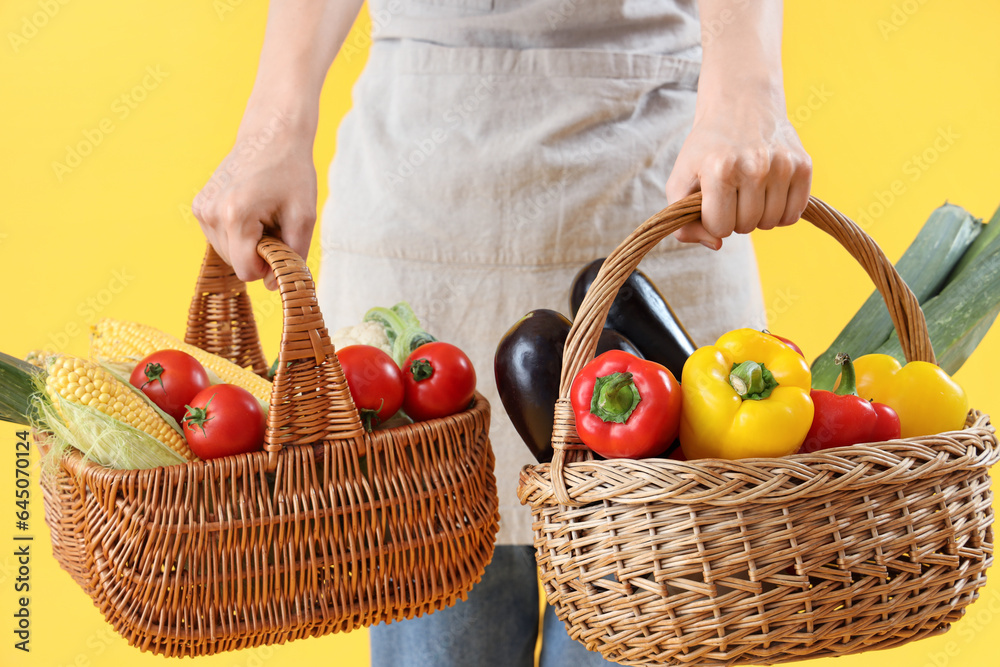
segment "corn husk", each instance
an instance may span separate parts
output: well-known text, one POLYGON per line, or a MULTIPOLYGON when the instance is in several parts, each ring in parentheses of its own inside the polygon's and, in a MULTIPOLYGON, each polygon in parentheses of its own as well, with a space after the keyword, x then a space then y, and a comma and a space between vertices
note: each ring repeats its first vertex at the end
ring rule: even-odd
POLYGON ((51 402, 46 400, 38 400, 36 404, 40 420, 38 427, 43 428, 51 434, 49 438, 48 466, 59 459, 68 447, 76 448, 89 460, 106 467, 116 469, 147 469, 185 463, 184 458, 162 442, 143 432, 100 412, 57 397, 64 420, 51 402))

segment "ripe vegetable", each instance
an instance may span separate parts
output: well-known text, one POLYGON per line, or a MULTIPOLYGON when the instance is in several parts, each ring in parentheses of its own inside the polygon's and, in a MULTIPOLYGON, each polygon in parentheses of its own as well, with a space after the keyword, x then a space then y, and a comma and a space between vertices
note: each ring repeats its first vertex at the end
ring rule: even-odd
POLYGON ((203 366, 193 357, 185 352, 169 349, 155 352, 141 360, 132 371, 130 378, 131 384, 139 389, 162 410, 179 422, 186 414, 186 406, 198 392, 209 386, 209 378, 203 366))
MULTIPOLYGON (((945 204, 934 211, 896 265, 896 269, 921 303, 940 291, 953 268, 981 231, 982 225, 961 207, 945 204)), ((893 333, 893 325, 881 295, 877 291, 872 294, 824 353, 812 363, 813 386, 818 389, 831 390, 837 377, 837 367, 833 362, 837 353, 847 352, 855 359, 876 351, 893 333)))
POLYGON ((422 328, 421 323, 408 303, 400 302, 390 308, 376 307, 370 309, 364 316, 364 322, 375 322, 381 325, 391 347, 391 354, 398 365, 402 367, 408 357, 418 346, 438 340, 422 328))
MULTIPOLYGON (((604 327, 618 331, 640 350, 644 358, 664 365, 676 378, 681 375, 684 363, 697 347, 655 284, 639 270, 635 270, 620 288, 611 306, 604 327)), ((578 311, 587 291, 596 278, 604 259, 592 261, 580 271, 574 280, 571 291, 571 310, 574 318, 578 311)))
POLYGON ((887 405, 894 409, 899 416, 902 438, 930 435, 964 428, 966 417, 969 410, 969 401, 962 387, 938 366, 924 361, 914 361, 903 366, 895 359, 887 355, 871 354, 857 359, 854 364, 859 395, 887 405))
POLYGON ((468 408, 474 397, 476 382, 476 374, 471 361, 461 349, 447 342, 436 341, 422 345, 413 351, 405 361, 403 368, 403 376, 405 391, 403 406, 404 412, 417 422, 455 414, 468 408))
POLYGON ((404 387, 402 371, 390 355, 377 347, 365 345, 352 345, 337 351, 337 356, 346 378, 353 401, 358 409, 366 430, 370 432, 374 426, 389 419, 402 408, 404 397, 404 387))
POLYGON ((899 418, 891 408, 883 404, 876 404, 859 396, 857 392, 853 365, 848 354, 837 355, 836 363, 842 367, 841 378, 835 391, 811 390, 811 396, 814 406, 814 417, 807 435, 801 447, 800 452, 814 452, 823 449, 847 446, 860 443, 877 442, 900 438, 899 418), (881 410, 877 411, 875 405, 880 406, 881 410))
POLYGON ((763 332, 775 338, 784 343, 790 347, 794 350, 800 355, 804 357, 805 356, 800 347, 795 343, 789 339, 779 335, 770 332, 766 330, 763 332))
POLYGON ((738 329, 725 334, 713 345, 697 349, 685 365, 681 383, 683 394, 683 407, 680 431, 681 446, 687 459, 711 457, 729 459, 753 457, 779 457, 793 453, 800 447, 812 423, 814 409, 810 394, 810 371, 803 357, 774 337, 752 329, 738 329))
POLYGON ((872 401, 871 404, 876 413, 877 419, 875 427, 870 435, 870 442, 881 442, 901 438, 901 424, 899 416, 894 409, 885 404, 872 401))
POLYGON ((29 426, 36 417, 32 399, 36 386, 39 377, 44 377, 43 369, 45 365, 38 362, 25 361, 0 352, 0 420, 29 426))
MULTIPOLYGON (((981 251, 950 280, 939 293, 921 304, 926 319, 932 345, 937 357, 937 364, 948 374, 956 373, 974 351, 1000 313, 1000 242, 990 229, 991 246, 981 251)), ((897 335, 894 331, 890 338, 873 352, 881 354, 888 354, 902 362, 906 361, 897 335)), ((994 229, 1000 229, 1000 216, 989 224, 994 229)), ((974 243, 969 252, 979 250, 974 243)))
POLYGON ((46 393, 57 411, 66 421, 72 421, 63 409, 60 399, 101 412, 149 435, 170 447, 186 460, 193 460, 195 455, 180 433, 161 417, 147 400, 131 387, 120 381, 95 362, 66 355, 58 355, 49 361, 45 383, 46 393))
POLYGON ((183 421, 184 435, 192 450, 201 458, 205 460, 262 450, 265 433, 265 415, 256 398, 245 389, 232 384, 217 384, 204 389, 193 398, 183 421))
POLYGON ((221 357, 207 352, 156 329, 142 324, 108 318, 104 318, 91 328, 91 356, 99 361, 120 362, 134 362, 162 349, 172 349, 184 351, 198 360, 210 375, 214 374, 220 383, 235 384, 249 391, 266 406, 269 402, 272 386, 266 379, 221 357))
MULTIPOLYGON (((564 348, 571 326, 570 322, 563 314, 547 309, 537 309, 526 314, 505 333, 497 347, 494 360, 495 378, 499 395, 506 412, 519 435, 539 462, 549 461, 552 457, 552 434, 555 404, 558 398, 564 348)), ((626 338, 614 330, 605 328, 601 333, 597 349, 597 355, 612 349, 623 350, 641 358, 641 354, 626 338)))
MULTIPOLYGON (((146 469, 183 463, 193 458, 177 427, 171 425, 146 398, 115 378, 101 378, 101 383, 127 391, 111 402, 112 391, 108 392, 109 403, 105 411, 94 405, 93 391, 86 405, 77 402, 76 390, 80 389, 80 372, 71 398, 65 398, 57 391, 51 394, 46 390, 47 368, 51 366, 58 376, 64 373, 62 354, 30 354, 35 363, 31 364, 0 353, 0 420, 36 427, 41 430, 49 448, 48 457, 58 458, 69 447, 77 449, 89 460, 110 469, 146 469), (137 424, 143 423, 142 416, 149 417, 145 422, 147 429, 176 446, 176 450, 156 437, 127 423, 125 419, 137 424), (153 425, 165 425, 169 428, 161 434, 153 425), (129 399, 136 399, 138 408, 132 409, 129 399), (140 415, 146 409, 153 415, 140 415), (134 420, 126 416, 126 412, 133 414, 134 420)), ((101 367, 83 370, 97 377, 101 367)), ((52 382, 54 387, 59 383, 58 378, 52 382)))
POLYGON ((637 459, 660 455, 667 449, 677 436, 681 411, 681 389, 671 372, 660 364, 641 359, 622 351, 609 351, 595 358, 580 370, 573 382, 570 393, 578 433, 582 441, 592 450, 604 457, 637 459))
POLYGON ((392 347, 381 323, 374 321, 365 321, 353 326, 344 327, 334 332, 331 336, 331 341, 337 351, 352 345, 367 345, 377 347, 388 354, 392 354, 392 347))

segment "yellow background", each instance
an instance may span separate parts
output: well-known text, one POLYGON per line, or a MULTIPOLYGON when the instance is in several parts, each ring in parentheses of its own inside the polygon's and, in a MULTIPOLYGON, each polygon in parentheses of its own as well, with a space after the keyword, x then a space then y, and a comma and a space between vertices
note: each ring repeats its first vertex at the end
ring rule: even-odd
MULTIPOLYGON (((0 160, 0 279, 2 286, 0 350, 19 356, 34 348, 50 346, 74 353, 87 352, 86 326, 96 317, 105 315, 148 322, 180 336, 204 241, 189 208, 190 200, 231 145, 253 78, 265 21, 265 3, 235 0, 165 3, 124 1, 6 0, 0 4, 0 160), (95 145, 68 173, 57 174, 53 162, 67 163, 67 150, 83 142, 95 145)), ((1000 203, 1000 123, 1000 50, 993 48, 1000 9, 995 3, 952 3, 912 0, 824 3, 799 1, 786 3, 785 72, 789 112, 815 162, 814 193, 859 220, 895 261, 933 209, 947 199, 987 219, 1000 203), (926 165, 918 168, 912 157, 922 155, 926 165)), ((39 492, 32 498, 32 653, 14 651, 13 464, 14 428, 0 426, 0 513, 0 664, 57 665, 164 664, 162 658, 139 653, 110 631, 97 609, 50 557, 39 492)), ((861 271, 827 237, 805 224, 756 237, 772 330, 788 335, 813 355, 823 350, 872 288, 861 271)), ((893 650, 839 659, 837 667, 884 664, 940 667, 996 664, 995 634, 1000 632, 1000 584, 991 581, 963 620, 947 634, 893 650)), ((368 657, 365 631, 198 659, 204 665, 318 664, 365 665, 368 657)), ((322 121, 315 151, 322 202, 339 119, 350 105, 350 87, 364 64, 368 19, 361 20, 347 42, 355 48, 331 69, 322 101, 322 121)), ((979 409, 1000 415, 994 377, 1000 345, 996 326, 958 377, 979 409)), ((253 287, 265 347, 273 357, 280 325, 274 296, 253 287)))

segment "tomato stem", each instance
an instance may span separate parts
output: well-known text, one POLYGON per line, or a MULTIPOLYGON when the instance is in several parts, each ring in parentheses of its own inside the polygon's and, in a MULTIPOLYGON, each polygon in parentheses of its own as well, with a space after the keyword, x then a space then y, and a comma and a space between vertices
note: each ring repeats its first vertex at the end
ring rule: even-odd
POLYGON ((414 380, 418 382, 431 378, 434 372, 433 367, 429 360, 421 358, 411 362, 410 371, 414 380))
POLYGON ((208 417, 208 410, 209 406, 216 396, 213 394, 203 407, 193 407, 189 405, 185 405, 187 412, 182 421, 188 426, 201 428, 203 435, 208 437, 203 425, 215 417, 208 417))
POLYGON ((142 371, 147 379, 139 389, 143 389, 147 384, 158 381, 162 389, 166 392, 162 379, 162 375, 164 370, 161 364, 154 362, 149 362, 142 371))

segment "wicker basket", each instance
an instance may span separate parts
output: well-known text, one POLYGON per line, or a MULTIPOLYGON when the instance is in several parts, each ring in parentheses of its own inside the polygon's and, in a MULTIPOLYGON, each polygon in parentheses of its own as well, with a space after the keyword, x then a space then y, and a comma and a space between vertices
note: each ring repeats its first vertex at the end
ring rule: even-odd
MULTIPOLYGON (((998 459, 997 442, 987 416, 972 410, 963 431, 772 459, 674 461, 666 459, 594 460, 578 438, 567 393, 573 377, 592 356, 614 295, 652 246, 685 223, 699 220, 701 197, 696 194, 661 211, 641 225, 607 259, 581 307, 565 349, 560 398, 556 407, 553 462, 522 469, 518 496, 533 512, 536 555, 547 597, 575 640, 623 665, 705 665, 770 664, 886 648, 945 631, 977 597, 994 552, 989 467, 998 459)), ((814 198, 802 217, 836 238, 864 267, 884 297, 908 359, 934 360, 924 319, 916 299, 874 242, 850 220, 814 198)))
MULTIPOLYGON (((94 601, 114 628, 135 647, 167 656, 195 656, 319 635, 430 613, 465 597, 491 558, 498 521, 494 459, 488 438, 489 406, 480 394, 471 409, 454 416, 365 434, 318 308, 312 280, 303 261, 281 242, 265 238, 258 249, 276 274, 284 308, 280 363, 272 394, 265 451, 142 471, 108 470, 87 461, 77 452, 66 455, 56 470, 42 476, 45 511, 56 559, 94 601)), ((187 341, 261 371, 266 369, 245 287, 210 248, 205 259, 190 312, 187 341)))

